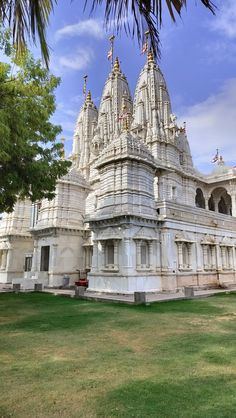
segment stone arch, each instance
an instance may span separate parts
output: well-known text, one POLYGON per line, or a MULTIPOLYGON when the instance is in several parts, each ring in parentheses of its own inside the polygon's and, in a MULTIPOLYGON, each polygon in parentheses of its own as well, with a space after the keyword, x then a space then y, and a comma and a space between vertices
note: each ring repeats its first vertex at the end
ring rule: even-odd
POLYGON ((197 188, 196 191, 195 201, 196 207, 205 209, 205 200, 202 189, 201 188, 197 188))
POLYGON ((232 202, 231 197, 228 193, 226 189, 223 187, 217 187, 212 191, 211 196, 208 202, 209 211, 210 210, 214 210, 218 212, 223 214, 232 215, 232 202), (214 205, 214 209, 210 209, 213 208, 214 205))

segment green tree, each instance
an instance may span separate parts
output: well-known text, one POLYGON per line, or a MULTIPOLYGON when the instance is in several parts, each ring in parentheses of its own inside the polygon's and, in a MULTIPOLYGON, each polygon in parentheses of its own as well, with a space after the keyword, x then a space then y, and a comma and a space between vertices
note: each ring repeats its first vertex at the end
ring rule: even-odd
POLYGON ((57 179, 67 172, 70 162, 59 159, 62 155, 62 144, 55 139, 61 131, 61 127, 51 124, 50 119, 55 110, 55 102, 54 91, 60 80, 49 74, 48 70, 42 67, 39 61, 35 62, 27 51, 17 60, 13 60, 11 65, 0 62, 0 179, 0 212, 13 210, 13 206, 17 199, 29 198, 33 201, 45 198, 53 198, 57 179))
MULTIPOLYGON (((126 31, 137 37, 140 43, 144 38, 145 31, 149 30, 152 48, 155 54, 160 54, 159 41, 159 32, 162 22, 162 9, 166 7, 171 18, 174 22, 176 14, 180 15, 183 8, 187 6, 188 0, 84 0, 85 6, 87 6, 93 11, 98 6, 105 5, 105 13, 104 20, 108 25, 114 18, 117 23, 117 32, 123 25, 126 31), (126 19, 128 15, 134 18, 132 28, 126 19)), ((21 50, 25 44, 27 37, 35 42, 37 35, 39 38, 42 54, 47 65, 50 58, 45 33, 50 15, 58 0, 0 0, 0 20, 4 26, 8 25, 12 28, 13 38, 13 43, 16 44, 17 50, 21 50)), ((215 7, 211 0, 197 0, 214 13, 215 7)))

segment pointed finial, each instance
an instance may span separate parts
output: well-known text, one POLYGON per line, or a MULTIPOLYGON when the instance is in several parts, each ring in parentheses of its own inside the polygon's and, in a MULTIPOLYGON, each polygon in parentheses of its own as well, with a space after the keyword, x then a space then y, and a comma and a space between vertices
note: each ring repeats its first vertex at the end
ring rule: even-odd
POLYGON ((150 64, 154 63, 154 58, 152 50, 150 49, 148 53, 148 64, 150 64))
POLYGON ((91 103, 91 92, 89 89, 87 96, 86 102, 89 103, 91 103))
POLYGON ((120 66, 118 57, 116 57, 113 69, 114 72, 120 72, 120 66))

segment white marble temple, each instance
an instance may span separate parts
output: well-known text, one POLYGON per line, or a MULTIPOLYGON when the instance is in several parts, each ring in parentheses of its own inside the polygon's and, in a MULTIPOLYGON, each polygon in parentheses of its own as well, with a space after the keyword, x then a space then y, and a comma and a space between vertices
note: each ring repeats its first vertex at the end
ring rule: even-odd
POLYGON ((44 200, 33 205, 28 201, 18 201, 12 214, 4 214, 0 226, 0 282, 20 282, 26 287, 32 283, 41 282, 53 287, 63 284, 63 276, 69 276, 71 285, 79 278, 78 270, 88 272, 89 288, 92 292, 132 293, 138 291, 154 292, 175 291, 186 286, 203 287, 228 286, 236 283, 236 169, 227 167, 218 153, 212 174, 207 176, 200 173, 194 168, 185 127, 178 126, 176 116, 172 113, 170 97, 164 77, 150 51, 146 63, 139 76, 133 100, 131 96, 127 80, 117 58, 105 83, 99 108, 95 106, 89 91, 76 122, 71 159, 72 167, 67 175, 58 180, 55 197, 52 201, 44 200))

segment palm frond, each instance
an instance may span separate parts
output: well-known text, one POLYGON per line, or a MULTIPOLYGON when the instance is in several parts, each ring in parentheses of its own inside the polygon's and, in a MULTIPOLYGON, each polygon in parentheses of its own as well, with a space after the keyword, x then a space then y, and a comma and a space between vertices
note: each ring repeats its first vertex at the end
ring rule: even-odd
POLYGON ((16 46, 16 50, 20 53, 24 48, 26 44, 26 40, 29 39, 36 43, 37 36, 39 39, 40 45, 43 58, 47 66, 49 62, 49 51, 46 39, 46 29, 50 15, 53 10, 54 6, 57 2, 57 0, 0 0, 0 21, 4 26, 8 25, 12 30, 13 38, 13 42, 16 46))
MULTIPOLYGON (((160 56, 160 45, 159 30, 162 24, 162 16, 163 4, 166 4, 171 19, 175 22, 176 20, 176 16, 180 16, 183 8, 187 6, 187 0, 92 0, 92 2, 85 0, 85 7, 91 4, 90 9, 92 14, 97 7, 103 5, 105 2, 105 24, 108 29, 111 22, 116 22, 115 26, 118 33, 123 26, 125 31, 131 33, 133 37, 136 35, 140 44, 144 41, 145 33, 148 30, 150 34, 150 43, 155 56, 160 56)), ((216 9, 216 7, 211 0, 198 0, 214 14, 216 9)))

